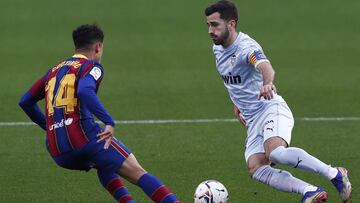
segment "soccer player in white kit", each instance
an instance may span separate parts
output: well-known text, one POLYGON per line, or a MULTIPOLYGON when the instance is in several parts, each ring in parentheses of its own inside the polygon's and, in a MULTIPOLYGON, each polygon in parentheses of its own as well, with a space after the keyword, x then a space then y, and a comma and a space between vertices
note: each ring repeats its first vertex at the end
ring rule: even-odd
POLYGON ((330 180, 339 192, 343 203, 351 200, 351 185, 348 178, 346 169, 341 167, 334 168, 326 164, 299 148, 295 147, 290 147, 291 133, 294 124, 294 120, 291 111, 282 97, 276 93, 276 88, 273 82, 275 73, 270 62, 266 57, 260 45, 247 35, 236 30, 238 18, 236 6, 228 0, 221 0, 204 9, 207 18, 208 32, 214 43, 213 50, 216 60, 216 67, 227 89, 234 106, 234 112, 239 121, 247 127, 245 157, 250 175, 254 179, 282 191, 300 193, 302 196, 301 203, 319 203, 327 200, 327 193, 324 189, 312 185, 292 176, 289 172, 273 168, 270 163, 290 166, 321 175, 330 180))

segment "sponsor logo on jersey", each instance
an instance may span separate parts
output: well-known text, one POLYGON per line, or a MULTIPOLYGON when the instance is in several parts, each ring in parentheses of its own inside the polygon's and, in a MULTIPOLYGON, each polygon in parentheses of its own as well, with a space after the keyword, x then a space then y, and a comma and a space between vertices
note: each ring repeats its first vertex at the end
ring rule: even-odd
POLYGON ((52 130, 53 130, 64 127, 65 126, 71 125, 73 121, 73 118, 69 118, 67 119, 63 119, 59 122, 56 122, 49 127, 51 131, 52 130))
POLYGON ((241 83, 241 76, 239 75, 232 75, 230 71, 228 75, 221 75, 222 79, 223 79, 225 84, 237 84, 241 83))

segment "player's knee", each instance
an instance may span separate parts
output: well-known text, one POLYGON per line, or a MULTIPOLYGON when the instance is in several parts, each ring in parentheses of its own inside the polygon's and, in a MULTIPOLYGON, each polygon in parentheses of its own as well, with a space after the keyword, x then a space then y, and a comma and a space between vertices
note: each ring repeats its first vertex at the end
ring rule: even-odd
POLYGON ((266 155, 267 159, 270 159, 270 155, 273 150, 278 148, 280 146, 287 147, 288 145, 286 141, 281 137, 280 136, 276 136, 274 137, 268 138, 264 143, 265 153, 265 157, 266 155))
POLYGON ((262 166, 260 165, 253 165, 248 167, 248 172, 250 177, 254 177, 253 176, 257 170, 262 166))
POLYGON ((289 171, 281 170, 281 173, 283 173, 283 175, 289 177, 294 177, 290 174, 292 173, 287 172, 289 171))
POLYGON ((143 168, 139 167, 141 168, 136 168, 130 172, 126 174, 129 174, 126 177, 127 180, 134 184, 137 184, 139 180, 146 172, 143 168))
POLYGON ((118 170, 120 175, 125 178, 129 181, 134 184, 138 184, 137 183, 141 176, 145 174, 147 172, 142 167, 137 161, 135 157, 131 154, 128 158, 118 170))
POLYGON ((253 174, 261 167, 265 165, 269 165, 269 162, 263 154, 258 154, 250 157, 248 161, 248 170, 250 177, 253 177, 253 174))
POLYGON ((280 146, 276 148, 275 149, 268 153, 265 153, 268 155, 266 155, 271 162, 277 164, 283 164, 283 158, 282 158, 284 150, 285 150, 287 149, 283 146, 280 146))

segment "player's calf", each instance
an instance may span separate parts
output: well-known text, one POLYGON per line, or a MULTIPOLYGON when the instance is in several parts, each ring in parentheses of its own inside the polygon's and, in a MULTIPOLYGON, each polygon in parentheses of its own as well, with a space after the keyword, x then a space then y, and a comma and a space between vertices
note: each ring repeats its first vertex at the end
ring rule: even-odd
POLYGON ((135 202, 130 194, 122 181, 121 181, 119 176, 115 173, 111 173, 104 171, 98 170, 98 176, 101 183, 106 190, 120 203, 135 203, 135 202))
POLYGON ((158 179, 145 171, 138 162, 133 154, 130 154, 128 158, 123 163, 119 170, 120 175, 125 178, 129 181, 137 185, 142 188, 145 193, 156 203, 180 203, 172 192, 158 179))
POLYGON ((331 167, 331 166, 324 163, 315 157, 309 154, 301 148, 293 147, 286 148, 282 146, 272 150, 269 157, 270 161, 277 164, 286 165, 296 168, 302 169, 302 170, 319 174, 325 177, 329 180, 333 179, 336 176, 337 172, 336 168, 331 167))
POLYGON ((140 178, 138 182, 138 186, 142 188, 145 193, 156 203, 180 203, 180 202, 176 197, 160 180, 148 173, 146 173, 140 178))
POLYGON ((308 190, 312 190, 317 188, 313 186, 295 177, 294 177, 288 172, 284 170, 281 170, 273 168, 268 165, 265 165, 261 167, 253 174, 252 178, 260 182, 270 186, 278 190, 285 192, 292 192, 296 193, 303 194, 308 190))

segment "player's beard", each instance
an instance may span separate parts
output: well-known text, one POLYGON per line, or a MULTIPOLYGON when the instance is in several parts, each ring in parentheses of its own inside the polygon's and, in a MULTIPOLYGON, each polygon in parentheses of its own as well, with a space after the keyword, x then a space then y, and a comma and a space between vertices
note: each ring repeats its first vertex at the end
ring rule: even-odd
POLYGON ((213 41, 215 45, 220 45, 224 46, 227 42, 229 38, 230 34, 230 32, 227 26, 226 25, 224 32, 222 32, 219 36, 213 35, 211 35, 213 41))

